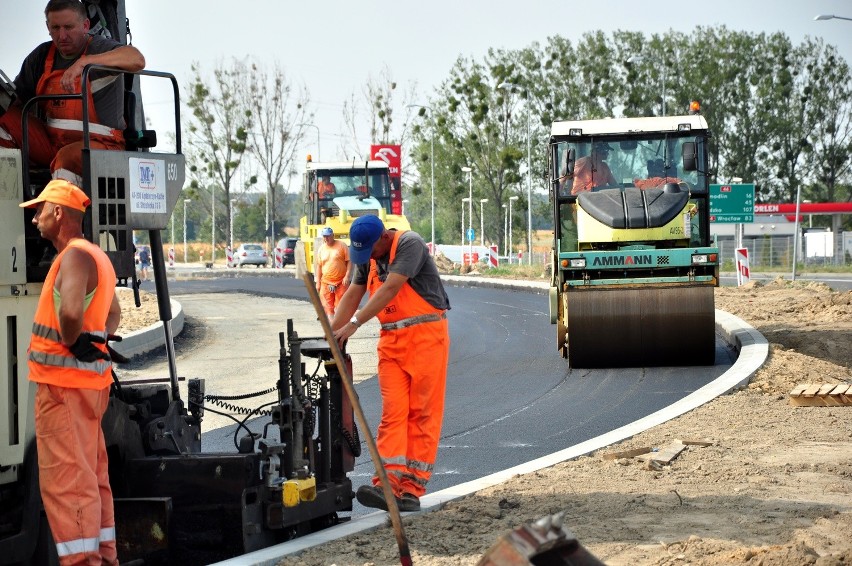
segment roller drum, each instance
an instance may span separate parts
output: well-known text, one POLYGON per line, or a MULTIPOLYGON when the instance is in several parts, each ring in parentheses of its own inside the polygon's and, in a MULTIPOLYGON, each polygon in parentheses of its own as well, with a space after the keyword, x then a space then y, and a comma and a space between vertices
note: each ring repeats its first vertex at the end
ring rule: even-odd
POLYGON ((715 361, 714 287, 709 285, 689 284, 689 285, 595 287, 573 288, 564 295, 567 311, 568 363, 573 368, 686 366, 713 365, 715 361))

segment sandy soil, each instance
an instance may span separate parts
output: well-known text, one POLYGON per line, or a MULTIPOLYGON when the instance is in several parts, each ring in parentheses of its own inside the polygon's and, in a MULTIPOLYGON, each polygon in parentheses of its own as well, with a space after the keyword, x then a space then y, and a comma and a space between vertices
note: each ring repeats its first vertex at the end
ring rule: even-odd
MULTIPOLYGON (((474 564, 508 530, 558 512, 565 512, 565 523, 587 549, 609 565, 702 565, 823 566, 852 564, 852 406, 822 407, 793 407, 787 395, 795 384, 852 382, 852 292, 836 293, 821 284, 776 281, 770 284, 716 289, 716 306, 749 322, 771 342, 770 357, 746 389, 717 399, 689 413, 604 450, 524 476, 445 505, 441 510, 403 519, 414 563, 428 566, 474 564), (604 459, 603 454, 640 447, 664 447, 676 439, 708 441, 710 446, 689 446, 668 465, 653 467, 636 458, 604 459)), ((388 528, 324 545, 283 561, 284 565, 379 565, 400 563, 392 530, 388 528)))

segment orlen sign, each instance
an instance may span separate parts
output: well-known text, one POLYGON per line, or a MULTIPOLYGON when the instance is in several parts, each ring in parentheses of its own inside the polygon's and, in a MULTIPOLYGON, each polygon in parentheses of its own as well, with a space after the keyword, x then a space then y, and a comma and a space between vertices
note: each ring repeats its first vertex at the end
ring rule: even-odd
POLYGON ((391 182, 391 210, 393 214, 402 214, 401 179, 401 145, 371 145, 371 159, 384 161, 389 166, 389 174, 391 182))

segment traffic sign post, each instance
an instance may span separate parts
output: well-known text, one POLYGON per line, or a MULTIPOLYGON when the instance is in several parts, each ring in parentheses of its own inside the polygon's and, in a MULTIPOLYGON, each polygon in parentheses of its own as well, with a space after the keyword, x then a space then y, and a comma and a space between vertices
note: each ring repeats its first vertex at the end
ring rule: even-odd
POLYGON ((726 185, 716 184, 710 184, 709 205, 710 222, 721 223, 754 223, 754 184, 730 184, 726 185))
POLYGON ((475 239, 475 230, 472 228, 468 228, 466 232, 466 235, 469 242, 473 242, 475 239))

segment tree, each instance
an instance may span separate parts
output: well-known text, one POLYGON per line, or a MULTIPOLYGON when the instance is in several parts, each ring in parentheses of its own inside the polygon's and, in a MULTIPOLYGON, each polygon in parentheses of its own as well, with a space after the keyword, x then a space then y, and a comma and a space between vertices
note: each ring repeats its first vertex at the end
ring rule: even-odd
POLYGON ((248 131, 248 149, 259 165, 265 179, 271 214, 271 224, 268 217, 265 222, 265 231, 274 243, 276 235, 275 222, 277 215, 276 189, 281 189, 281 181, 294 166, 294 157, 304 138, 306 125, 313 121, 313 113, 308 110, 309 97, 304 87, 295 92, 284 71, 277 62, 269 72, 253 62, 246 82, 238 85, 242 104, 252 113, 252 127, 248 131))
POLYGON ((359 148, 360 138, 357 124, 362 114, 366 116, 369 127, 369 139, 371 144, 406 144, 408 137, 410 113, 402 111, 413 102, 417 83, 410 83, 404 91, 400 92, 389 68, 385 65, 377 79, 370 75, 363 88, 360 98, 353 92, 348 100, 344 104, 343 117, 347 135, 343 140, 341 149, 343 154, 347 159, 354 156, 363 156, 364 148, 359 148), (397 111, 406 118, 400 123, 393 121, 397 111))
MULTIPOLYGON (((247 138, 252 122, 252 114, 235 87, 246 81, 249 71, 244 63, 234 60, 229 68, 220 62, 214 70, 212 81, 208 84, 202 74, 200 66, 195 62, 192 66, 193 77, 188 89, 189 95, 187 105, 192 112, 188 129, 188 156, 192 194, 197 201, 207 200, 202 195, 209 191, 211 195, 209 202, 210 217, 215 218, 216 203, 222 204, 226 213, 218 218, 212 231, 221 230, 228 235, 232 212, 230 205, 235 177, 247 147, 247 138)), ((244 185, 238 193, 245 191, 244 185)))

